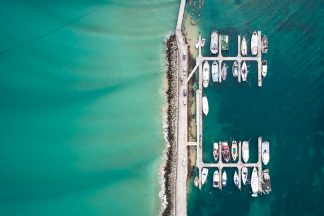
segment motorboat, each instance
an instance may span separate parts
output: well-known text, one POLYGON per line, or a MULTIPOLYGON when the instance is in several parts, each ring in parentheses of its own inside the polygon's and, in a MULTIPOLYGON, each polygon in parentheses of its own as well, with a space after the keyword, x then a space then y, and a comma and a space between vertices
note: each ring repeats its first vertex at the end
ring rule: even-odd
POLYGON ((221 35, 221 49, 226 51, 229 50, 229 36, 227 35, 221 35))
POLYGON ((208 173, 208 169, 207 168, 203 168, 202 171, 202 177, 201 181, 202 179, 202 184, 206 184, 205 183, 207 179, 208 173))
POLYGON ((233 140, 232 142, 231 149, 231 153, 233 161, 236 161, 238 154, 237 148, 238 150, 237 145, 237 141, 233 140))
POLYGON ((257 169, 258 168, 254 167, 252 172, 251 179, 251 183, 252 195, 253 197, 257 197, 258 196, 257 194, 259 190, 259 179, 257 169))
POLYGON ((213 142, 213 156, 215 161, 217 161, 219 157, 219 145, 216 141, 214 144, 213 142))
POLYGON ((249 142, 247 141, 243 141, 242 148, 242 157, 244 162, 247 163, 249 159, 249 142))
POLYGON ((197 175, 194 180, 194 184, 196 188, 197 187, 199 186, 199 177, 197 175))
POLYGON ((232 67, 232 71, 233 77, 237 77, 238 75, 238 62, 236 61, 235 60, 232 67))
POLYGON ((227 162, 231 161, 230 160, 230 153, 229 146, 227 142, 222 142, 222 158, 227 162))
POLYGON ((264 165, 267 165, 270 159, 269 144, 269 142, 268 141, 264 141, 264 143, 263 141, 261 145, 262 155, 262 161, 264 165))
POLYGON ((248 168, 246 167, 242 167, 242 181, 244 185, 246 185, 248 177, 248 168))
POLYGON ((247 44, 245 36, 243 36, 241 44, 241 52, 242 56, 246 56, 247 54, 247 44))
POLYGON ((262 187, 263 191, 265 194, 269 194, 271 191, 271 184, 269 172, 269 169, 265 169, 264 171, 263 169, 263 180, 262 187))
POLYGON ((222 186, 226 186, 227 180, 227 175, 225 170, 224 169, 222 176, 222 186))
POLYGON ((217 31, 213 31, 211 34, 210 50, 212 54, 214 54, 218 53, 218 33, 217 31))
POLYGON ((208 61, 205 61, 203 67, 203 87, 206 88, 208 87, 210 75, 210 67, 208 61))
POLYGON ((221 75, 223 80, 225 80, 227 75, 227 71, 228 65, 227 67, 226 63, 224 63, 222 68, 222 72, 221 75))
POLYGON ((239 180, 238 176, 237 171, 235 171, 233 179, 234 180, 234 184, 237 186, 239 186, 239 180))
POLYGON ((208 100, 206 96, 203 96, 202 100, 203 104, 203 108, 202 106, 203 110, 203 112, 207 117, 209 110, 208 100))
POLYGON ((254 31, 251 38, 251 51, 252 55, 257 55, 258 51, 258 35, 256 31, 254 31))
POLYGON ((219 74, 218 65, 217 61, 213 61, 212 66, 212 78, 213 82, 218 82, 219 80, 219 74))
POLYGON ((265 34, 262 38, 262 53, 267 53, 268 51, 268 39, 266 35, 265 34))
POLYGON ((247 79, 248 72, 246 63, 244 60, 241 68, 241 75, 242 81, 246 81, 247 79))
POLYGON ((213 175, 213 187, 217 187, 218 189, 219 185, 219 181, 220 179, 219 178, 219 174, 218 170, 215 170, 214 174, 213 175))
POLYGON ((267 62, 268 61, 264 60, 262 62, 261 73, 262 71, 262 75, 264 78, 267 74, 267 62))

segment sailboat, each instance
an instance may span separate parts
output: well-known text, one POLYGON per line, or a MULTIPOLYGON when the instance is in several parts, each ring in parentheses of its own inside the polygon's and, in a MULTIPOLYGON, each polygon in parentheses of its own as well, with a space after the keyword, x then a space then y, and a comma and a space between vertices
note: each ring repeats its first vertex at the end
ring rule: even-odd
POLYGON ((234 180, 234 184, 237 186, 239 186, 239 180, 238 176, 237 171, 235 171, 233 179, 234 180))
POLYGON ((235 60, 232 67, 232 71, 233 77, 237 77, 238 75, 238 62, 236 61, 235 60))
POLYGON ((219 174, 218 170, 215 170, 213 177, 213 187, 217 187, 218 189, 219 185, 219 174))
POLYGON ((242 148, 242 157, 244 162, 247 163, 249 159, 249 142, 247 141, 243 141, 242 148))
POLYGON ((217 161, 219 157, 219 145, 216 141, 214 144, 213 142, 213 156, 215 161, 217 161))
POLYGON ((205 183, 207 179, 208 173, 208 169, 207 168, 203 168, 202 171, 202 184, 206 184, 205 183))
POLYGON ((222 176, 222 185, 225 186, 226 186, 227 180, 227 175, 225 170, 224 169, 222 176))
POLYGON ((203 67, 203 87, 206 88, 208 87, 210 75, 210 67, 208 61, 205 61, 203 67))
POLYGON ((222 69, 222 79, 225 80, 227 75, 227 71, 228 65, 227 67, 226 63, 224 63, 222 69))
POLYGON ((251 51, 252 55, 257 55, 258 51, 258 36, 256 31, 254 31, 251 38, 251 51))
POLYGON ((241 75, 242 81, 246 81, 247 79, 248 72, 246 63, 244 60, 241 68, 241 75))
POLYGON ((246 167, 242 167, 242 181, 244 185, 246 185, 248 177, 248 168, 246 167))
POLYGON ((245 36, 244 35, 242 40, 241 47, 241 52, 242 56, 246 56, 247 54, 247 44, 245 36))
POLYGON ((203 104, 203 112, 207 117, 209 110, 208 100, 206 96, 203 96, 202 100, 203 104))
POLYGON ((262 155, 262 161, 264 165, 267 165, 270 159, 269 144, 269 142, 268 141, 264 141, 264 143, 263 141, 261 145, 262 155))

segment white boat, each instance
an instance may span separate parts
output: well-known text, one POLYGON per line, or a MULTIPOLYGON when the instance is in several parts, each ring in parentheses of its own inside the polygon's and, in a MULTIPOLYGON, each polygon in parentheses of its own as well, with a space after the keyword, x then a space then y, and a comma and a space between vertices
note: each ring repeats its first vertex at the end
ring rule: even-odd
POLYGON ((262 62, 262 68, 261 69, 262 75, 264 78, 267 74, 267 62, 268 61, 264 60, 262 62))
POLYGON ((217 169, 214 173, 213 178, 213 187, 217 187, 218 189, 219 185, 219 173, 217 169))
POLYGON ((202 171, 202 177, 201 181, 202 179, 202 184, 206 184, 205 183, 207 179, 208 173, 208 169, 207 168, 203 168, 202 171))
POLYGON ((222 185, 225 186, 226 186, 227 180, 227 175, 225 170, 224 169, 222 176, 222 185))
POLYGON ((261 145, 262 153, 262 161, 264 165, 267 165, 270 159, 269 144, 269 142, 268 141, 264 141, 263 143, 262 141, 262 147, 261 145))
POLYGON ((243 141, 242 148, 242 157, 244 162, 247 163, 249 159, 249 142, 247 141, 243 141))
POLYGON ((246 185, 248 177, 248 168, 246 167, 242 167, 242 181, 244 185, 246 185))
POLYGON ((217 61, 213 61, 212 66, 212 78, 213 82, 218 82, 218 78, 219 80, 218 76, 219 74, 218 69, 218 65, 217 61))
POLYGON ((244 60, 241 68, 241 75, 242 81, 246 81, 247 79, 248 72, 246 63, 244 60))
POLYGON ((207 97, 205 96, 203 96, 202 100, 203 104, 203 108, 202 106, 203 110, 203 113, 207 116, 209 111, 209 107, 207 97))
POLYGON ((252 195, 253 197, 257 197, 257 195, 259 188, 259 180, 258 173, 256 167, 254 167, 252 172, 251 179, 251 183, 252 195))
POLYGON ((235 171, 233 179, 234 181, 234 183, 237 187, 239 184, 239 180, 238 176, 237 171, 235 171))
POLYGON ((210 75, 210 67, 208 61, 205 61, 203 67, 203 87, 206 88, 208 87, 210 75))
POLYGON ((199 179, 197 175, 194 180, 194 184, 196 188, 197 187, 199 186, 199 179))
POLYGON ((219 145, 216 141, 214 144, 213 142, 213 156, 215 161, 217 161, 219 157, 219 145))
POLYGON ((221 71, 222 72, 221 75, 222 79, 225 80, 227 75, 227 71, 228 65, 227 67, 226 63, 224 63, 221 71))
POLYGON ((241 47, 241 52, 242 56, 246 56, 247 54, 247 44, 245 36, 244 35, 242 40, 241 47))
POLYGON ((238 154, 237 148, 238 150, 237 145, 237 141, 233 140, 232 142, 231 149, 231 153, 233 161, 236 161, 238 154))
POLYGON ((213 31, 211 34, 210 50, 212 54, 216 54, 218 51, 218 33, 217 31, 213 31))
POLYGON ((232 67, 232 71, 233 77, 237 77, 238 75, 238 62, 236 61, 235 60, 232 67))
POLYGON ((258 51, 258 37, 257 32, 253 32, 251 39, 251 51, 252 55, 257 55, 258 51))

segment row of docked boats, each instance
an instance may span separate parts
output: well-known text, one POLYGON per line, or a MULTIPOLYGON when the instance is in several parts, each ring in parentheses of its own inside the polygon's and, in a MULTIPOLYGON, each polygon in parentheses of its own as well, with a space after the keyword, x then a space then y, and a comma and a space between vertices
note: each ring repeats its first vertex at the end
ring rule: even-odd
MULTIPOLYGON (((226 163, 230 161, 230 157, 232 156, 232 160, 235 162, 237 159, 239 155, 238 154, 238 146, 241 146, 242 158, 245 163, 247 163, 249 159, 249 141, 245 141, 241 142, 241 141, 232 140, 231 145, 231 150, 227 141, 214 142, 213 145, 213 157, 216 162, 217 160, 218 162, 220 153, 222 154, 222 157, 226 163)), ((264 141, 261 143, 261 147, 262 155, 261 154, 263 165, 267 165, 270 159, 269 143, 268 141, 264 141)))
MULTIPOLYGON (((217 54, 219 49, 219 42, 218 36, 219 38, 219 33, 216 31, 212 31, 210 38, 211 38, 210 43, 210 50, 212 54, 217 54)), ((258 54, 258 35, 256 31, 254 31, 251 36, 251 54, 255 56, 256 55, 258 54)), ((267 53, 268 51, 268 39, 266 35, 265 34, 262 38, 261 43, 261 52, 263 53, 267 53)), ((245 36, 242 37, 241 46, 241 54, 242 56, 246 56, 248 51, 247 46, 247 41, 245 36)), ((228 35, 221 35, 221 48, 224 50, 228 50, 228 44, 229 42, 228 35)))
MULTIPOLYGON (((244 184, 242 185, 251 184, 252 196, 256 197, 259 191, 263 191, 266 195, 267 194, 271 191, 271 182, 270 178, 269 169, 266 169, 262 171, 262 176, 259 177, 257 168, 253 166, 251 177, 249 177, 249 172, 247 167, 242 167, 241 174, 241 180, 238 174, 237 170, 235 170, 233 177, 233 181, 236 186, 239 187, 240 180, 244 184), (262 184, 262 188, 259 188, 259 178, 263 178, 261 180, 262 184)), ((216 169, 213 174, 213 181, 212 186, 215 188, 220 188, 220 186, 225 187, 227 184, 228 179, 227 174, 225 169, 221 174, 218 169, 216 169)), ((202 184, 203 186, 206 182, 208 177, 209 169, 207 168, 203 168, 202 171, 202 184)), ((196 184, 196 178, 195 180, 195 185, 198 186, 198 184, 196 184)))
MULTIPOLYGON (((223 63, 223 64, 220 70, 219 69, 219 65, 217 61, 213 61, 211 68, 212 81, 215 82, 219 82, 222 80, 226 80, 228 67, 226 63, 223 63)), ((247 77, 249 72, 248 67, 245 60, 243 62, 240 68, 239 69, 239 65, 237 61, 234 61, 233 65, 232 66, 232 73, 233 77, 238 77, 240 74, 242 81, 247 81, 247 77)), ((210 79, 210 66, 208 62, 209 61, 205 61, 203 65, 203 87, 206 88, 208 87, 210 79)), ((262 63, 261 72, 263 77, 267 76, 267 61, 263 59, 262 63)))

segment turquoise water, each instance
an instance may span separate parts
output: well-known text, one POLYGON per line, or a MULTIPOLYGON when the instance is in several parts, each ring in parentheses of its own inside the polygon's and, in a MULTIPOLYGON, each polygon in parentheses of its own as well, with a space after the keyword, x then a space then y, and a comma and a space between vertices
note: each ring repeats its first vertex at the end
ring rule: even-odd
MULTIPOLYGON (((262 88, 257 87, 256 65, 250 64, 249 84, 242 84, 238 85, 230 74, 225 82, 221 85, 212 84, 204 93, 208 96, 209 104, 209 112, 208 117, 204 118, 204 137, 203 161, 208 162, 212 161, 212 146, 211 139, 216 140, 235 138, 236 139, 251 139, 250 151, 253 155, 251 161, 256 159, 257 137, 261 136, 270 141, 270 148, 271 158, 269 164, 273 192, 269 196, 251 197, 250 188, 246 186, 241 193, 235 189, 232 182, 233 170, 227 170, 230 175, 229 186, 221 192, 211 188, 212 175, 209 175, 208 184, 200 191, 193 186, 192 180, 189 184, 190 191, 188 209, 189 215, 277 215, 324 215, 323 200, 324 166, 323 162, 324 112, 324 105, 323 46, 323 2, 301 0, 297 1, 275 0, 258 1, 254 0, 244 1, 206 1, 198 28, 207 39, 213 28, 231 35, 231 42, 236 44, 236 34, 241 33, 249 36, 253 30, 261 30, 269 37, 269 53, 263 56, 268 60, 268 75, 264 80, 262 88)), ((230 50, 231 55, 236 52, 233 45, 230 50)), ((208 53, 208 45, 204 52, 208 53)))
POLYGON ((0 113, 0 215, 155 215, 160 210, 158 172, 164 143, 162 131, 163 79, 163 45, 162 40, 166 34, 174 29, 179 2, 166 0, 152 1, 64 1, 8 1, 1 1, 0 44, 0 96, 1 100, 0 113))

